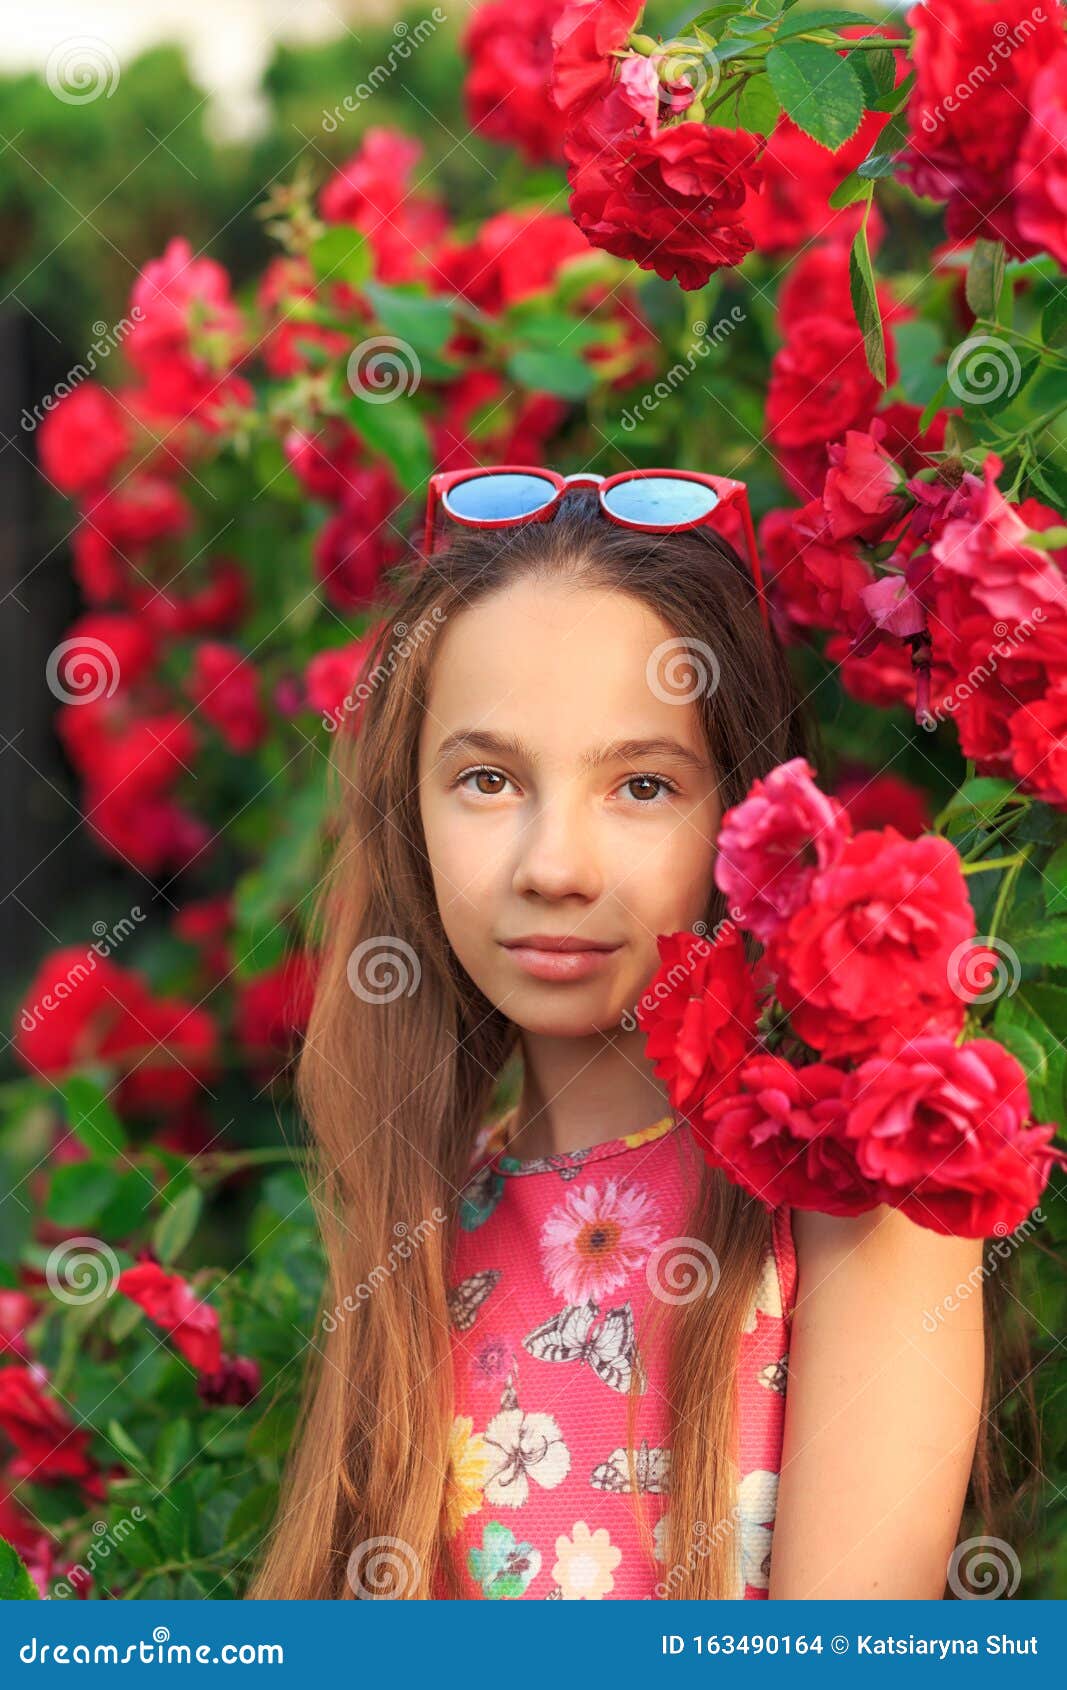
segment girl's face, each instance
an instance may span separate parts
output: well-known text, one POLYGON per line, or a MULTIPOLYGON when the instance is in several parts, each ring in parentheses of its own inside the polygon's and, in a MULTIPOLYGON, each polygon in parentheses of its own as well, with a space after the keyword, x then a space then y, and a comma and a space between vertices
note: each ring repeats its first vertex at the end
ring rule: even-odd
POLYGON ((656 935, 690 928, 703 918, 713 887, 714 841, 722 811, 696 705, 689 697, 699 678, 686 663, 680 682, 669 683, 679 644, 656 614, 624 593, 565 584, 522 583, 456 615, 440 637, 419 744, 420 808, 438 904, 448 940, 473 982, 507 1017, 531 1033, 578 1035, 613 1029, 635 1005, 660 965, 656 935), (610 947, 600 953, 550 957, 513 946, 523 938, 564 938, 610 947))

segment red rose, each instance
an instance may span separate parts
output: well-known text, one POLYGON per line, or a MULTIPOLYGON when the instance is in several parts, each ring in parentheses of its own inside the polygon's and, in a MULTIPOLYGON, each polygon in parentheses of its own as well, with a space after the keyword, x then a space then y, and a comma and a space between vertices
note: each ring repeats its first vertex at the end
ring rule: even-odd
POLYGON ((556 106, 573 122, 588 105, 609 91, 614 73, 615 61, 612 55, 626 44, 643 9, 643 0, 569 0, 552 28, 553 60, 551 72, 551 95, 556 106))
POLYGON ((844 1138, 842 1094, 847 1077, 843 1070, 822 1062, 798 1068, 779 1056, 759 1055, 742 1065, 736 1092, 711 1102, 692 1126, 708 1162, 772 1209, 782 1204, 838 1215, 854 1215, 874 1207, 879 1199, 871 1183, 859 1172, 852 1148, 844 1138))
POLYGON ((86 824, 104 847, 131 865, 153 875, 169 870, 179 871, 186 868, 208 848, 213 834, 206 823, 169 799, 111 789, 97 790, 91 782, 85 791, 83 802, 86 824))
MULTIPOLYGON (((916 32, 912 55, 917 79, 908 104, 909 142, 903 169, 916 193, 947 202, 948 234, 960 243, 979 238, 1004 241, 1014 256, 1027 256, 1037 249, 1018 227, 1012 189, 1031 112, 1035 79, 1049 62, 1062 80, 1066 53, 1060 6, 1051 7, 1047 13, 1025 0, 931 0, 908 11, 907 24, 916 32)), ((1047 153, 1054 142, 1042 122, 1038 146, 1047 153)))
POLYGON ((41 426, 39 456, 42 470, 63 493, 78 495, 98 487, 107 480, 124 458, 130 446, 130 436, 119 404, 112 394, 91 381, 85 381, 48 413, 41 426))
POLYGON ((359 720, 362 699, 355 691, 357 679, 370 646, 369 638, 365 637, 344 646, 322 651, 310 660, 306 670, 305 681, 308 704, 329 718, 335 727, 355 727, 359 720), (351 705, 345 702, 353 694, 351 705))
POLYGON ((962 1027, 968 997, 953 952, 975 937, 975 922, 957 852, 949 842, 934 835, 908 841, 891 826, 880 832, 861 832, 845 843, 835 863, 812 879, 806 904, 775 934, 768 948, 768 960, 776 976, 778 996, 796 1033, 827 1058, 856 1058, 894 1050, 901 1042, 924 1031, 954 1034, 962 1027))
POLYGON ((228 746, 236 752, 246 754, 254 751, 267 735, 269 725, 259 697, 259 680, 253 664, 234 648, 218 642, 204 642, 196 648, 193 667, 188 684, 189 692, 203 716, 217 728, 228 746))
POLYGON ((995 1040, 979 1038, 957 1047, 949 1038, 920 1036, 891 1057, 870 1059, 847 1077, 842 1099, 846 1105, 846 1133, 862 1173, 878 1185, 883 1200, 892 1203, 918 1223, 941 1233, 976 1238, 1013 1230, 1033 1208, 1045 1186, 1052 1160, 1064 1157, 1050 1148, 1054 1125, 1030 1126, 1030 1103, 1024 1071, 1016 1058, 995 1040))
POLYGON ((438 203, 410 188, 411 171, 422 155, 422 145, 399 132, 375 125, 365 132, 359 149, 323 187, 319 201, 320 213, 327 222, 350 223, 365 234, 373 251, 376 279, 390 285, 428 279, 433 277, 433 255, 448 231, 447 214, 438 203))
POLYGON ((772 770, 766 778, 754 780, 745 799, 725 812, 717 838, 715 882, 726 897, 735 918, 765 942, 806 899, 813 875, 836 861, 852 829, 841 804, 818 789, 807 761, 798 756, 772 770))
POLYGON ((826 643, 825 654, 829 661, 839 666, 840 679, 847 692, 861 702, 885 709, 900 705, 913 711, 916 703, 916 680, 909 647, 901 641, 883 640, 872 651, 857 655, 851 653, 851 635, 835 635, 826 643))
POLYGON ((89 1432, 73 1426, 61 1406, 44 1393, 48 1378, 40 1367, 15 1365, 0 1368, 0 1428, 19 1452, 10 1466, 11 1477, 18 1480, 31 1479, 36 1482, 67 1479, 86 1480, 97 1476, 97 1467, 88 1453, 89 1432))
POLYGON ((868 368, 861 336, 853 320, 840 315, 806 316, 790 323, 788 340, 773 356, 766 405, 767 433, 775 447, 793 450, 811 447, 824 448, 827 441, 840 438, 848 428, 862 428, 868 424, 883 390, 868 368))
POLYGON ((637 1005, 636 1022, 648 1034, 644 1054, 655 1063, 655 1073, 666 1081, 673 1109, 684 1113, 689 1105, 736 1089, 738 1067, 755 1049, 757 1013, 756 994, 737 928, 727 924, 712 940, 689 931, 656 936, 661 965, 637 1005))
POLYGON ((633 112, 616 89, 587 116, 568 140, 572 216, 591 243, 678 283, 684 291, 702 287, 716 269, 739 263, 754 245, 745 221, 746 199, 758 182, 762 137, 685 121, 652 133, 632 130, 633 112))
POLYGON ((157 1262, 144 1261, 120 1272, 115 1288, 141 1307, 151 1319, 162 1327, 180 1352, 199 1371, 213 1375, 219 1371, 222 1358, 218 1315, 215 1309, 196 1298, 191 1288, 179 1275, 167 1273, 157 1262))
POLYGON ((260 1057, 268 1050, 286 1051, 306 1027, 314 996, 315 970, 311 956, 305 953, 288 956, 282 963, 251 980, 238 982, 234 1021, 234 1033, 243 1049, 260 1057))
POLYGON ((1021 145, 1014 176, 1015 188, 1013 205, 1017 226, 1026 242, 1056 258, 1061 267, 1067 268, 1067 72, 1060 54, 1036 76, 1030 88, 1030 122, 1021 145))
MULTIPOLYGON (((827 203, 832 192, 869 152, 888 119, 886 114, 867 113, 853 137, 833 153, 804 133, 783 112, 761 158, 762 176, 760 191, 752 196, 747 216, 757 251, 772 255, 794 253, 816 239, 846 240, 852 237, 863 214, 858 204, 835 211, 827 203)), ((876 245, 881 231, 881 216, 873 206, 867 229, 872 245, 876 245)))
POLYGON ((364 451, 356 433, 339 419, 330 417, 318 433, 311 435, 294 428, 284 438, 284 449, 292 471, 306 491, 314 497, 331 502, 341 501, 350 482, 353 472, 364 451))
POLYGON ((836 542, 830 533, 821 501, 813 500, 800 509, 769 512, 760 525, 761 550, 770 567, 772 594, 790 620, 800 627, 861 629, 866 619, 861 594, 875 578, 871 568, 849 543, 836 542))
POLYGON ((491 139, 517 146, 530 164, 558 161, 562 156, 563 119, 550 94, 550 81, 553 59, 552 28, 567 0, 487 0, 471 13, 460 44, 470 60, 464 90, 469 122, 491 139))
POLYGON ((26 1339, 26 1329, 37 1317, 38 1309, 33 1300, 22 1291, 15 1289, 0 1288, 0 1355, 15 1356, 28 1360, 30 1351, 26 1339))
POLYGON ((314 543, 315 568, 331 603, 342 609, 360 609, 373 603, 378 593, 383 571, 400 557, 402 534, 390 521, 402 498, 391 471, 381 464, 353 468, 349 483, 334 515, 327 520, 314 543))
POLYGON ((1041 698, 1017 709, 1010 720, 1010 752, 1012 768, 1028 788, 1049 804, 1067 810, 1067 674, 1060 672, 1041 698))
POLYGON ((870 543, 878 543, 904 510, 901 498, 905 478, 882 444, 884 426, 875 417, 866 431, 847 429, 842 442, 832 442, 828 448, 829 462, 822 498, 832 537, 838 541, 854 537, 870 543))
POLYGON ((588 243, 569 217, 537 208, 528 212, 503 211, 485 221, 470 242, 445 246, 438 258, 438 273, 443 285, 489 314, 497 315, 519 301, 552 285, 568 258, 588 253, 588 243))
POLYGON ((915 838, 930 828, 933 818, 930 802, 926 792, 906 780, 890 773, 876 773, 857 766, 855 773, 846 773, 836 784, 835 797, 846 806, 853 828, 857 830, 876 829, 891 824, 906 837, 915 838))
POLYGON ((240 312, 231 298, 230 280, 223 267, 207 257, 195 257, 188 239, 177 236, 169 242, 162 256, 146 264, 131 293, 131 306, 138 315, 123 345, 131 364, 148 377, 169 366, 182 366, 197 379, 209 379, 230 368, 242 354, 247 334, 240 312))
POLYGON ((257 1395, 261 1385, 260 1367, 252 1358, 223 1356, 220 1370, 214 1373, 201 1373, 197 1385, 198 1395, 209 1405, 244 1406, 257 1395))

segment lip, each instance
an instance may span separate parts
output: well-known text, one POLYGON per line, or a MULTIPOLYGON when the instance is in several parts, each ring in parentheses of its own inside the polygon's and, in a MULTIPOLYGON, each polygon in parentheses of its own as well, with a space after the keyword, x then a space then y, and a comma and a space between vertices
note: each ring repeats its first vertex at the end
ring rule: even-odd
POLYGON ((575 938, 532 937, 519 941, 507 941, 504 945, 520 968, 533 977, 552 982, 564 982, 584 979, 604 968, 619 946, 598 944, 575 938))

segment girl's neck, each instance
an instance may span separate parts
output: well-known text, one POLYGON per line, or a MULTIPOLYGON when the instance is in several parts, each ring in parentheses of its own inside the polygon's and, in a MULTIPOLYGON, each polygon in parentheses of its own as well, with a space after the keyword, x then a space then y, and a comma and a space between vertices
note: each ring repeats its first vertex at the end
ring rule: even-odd
POLYGON ((575 1068, 574 1059, 576 1040, 535 1039, 524 1042, 524 1077, 508 1143, 508 1153, 523 1160, 577 1151, 642 1130, 672 1111, 665 1087, 656 1079, 643 1055, 614 1043, 575 1068), (568 1057, 566 1074, 560 1073, 561 1057, 568 1057))

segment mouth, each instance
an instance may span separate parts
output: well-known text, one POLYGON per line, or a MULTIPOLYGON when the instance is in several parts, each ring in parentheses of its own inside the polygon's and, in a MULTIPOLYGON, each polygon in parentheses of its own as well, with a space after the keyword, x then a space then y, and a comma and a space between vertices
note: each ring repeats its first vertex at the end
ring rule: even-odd
POLYGON ((585 979, 604 967, 621 946, 577 938, 540 935, 502 942, 518 967, 531 976, 544 981, 565 983, 585 979))
POLYGON ((616 944, 588 940, 574 936, 530 935, 502 942, 507 949, 539 950, 552 953, 609 952, 619 948, 616 944))

